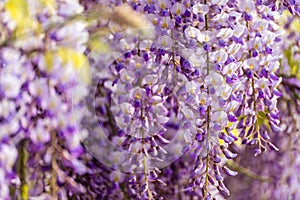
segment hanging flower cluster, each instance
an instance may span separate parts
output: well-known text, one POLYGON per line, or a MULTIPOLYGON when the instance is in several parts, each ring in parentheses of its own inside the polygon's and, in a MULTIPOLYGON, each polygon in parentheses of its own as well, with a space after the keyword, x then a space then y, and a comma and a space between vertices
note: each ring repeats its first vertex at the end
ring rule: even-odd
MULTIPOLYGON (((244 198, 259 198, 266 199, 270 198, 279 199, 296 199, 300 198, 300 194, 297 185, 299 185, 299 179, 294 174, 295 171, 299 170, 299 118, 299 88, 300 84, 299 79, 299 65, 297 58, 299 55, 299 30, 296 26, 299 26, 299 16, 292 16, 286 12, 285 12, 279 23, 282 23, 285 28, 283 39, 287 42, 283 44, 282 48, 286 49, 282 59, 282 63, 279 70, 283 78, 282 83, 279 88, 282 92, 283 96, 278 103, 278 109, 281 111, 279 117, 281 122, 280 126, 284 131, 280 133, 274 138, 272 139, 279 148, 280 152, 276 154, 275 152, 267 152, 257 159, 253 159, 249 156, 249 152, 252 149, 248 149, 240 156, 244 156, 248 158, 240 161, 240 165, 248 168, 250 173, 241 174, 239 178, 239 185, 233 193, 232 199, 241 199, 241 195, 244 198), (255 175, 262 183, 258 186, 257 182, 250 178, 249 179, 249 174, 255 175), (253 192, 242 192, 241 190, 246 191, 248 187, 254 188, 253 192)), ((229 180, 229 185, 236 184, 236 180, 229 180)))
MULTIPOLYGON (((275 162, 280 148, 285 149, 287 137, 282 136, 282 143, 274 139, 279 132, 293 133, 297 131, 298 90, 299 38, 296 29, 300 5, 298 1, 186 0, 177 1, 167 0, 98 1, 81 1, 8 0, 0 2, 0 68, 0 199, 207 199, 227 199, 231 193, 225 183, 229 176, 236 176, 239 168, 233 167, 239 153, 243 156, 243 148, 251 149, 251 156, 258 156, 268 149, 272 150, 270 164, 275 162), (282 24, 280 20, 287 9, 291 14, 282 24), (287 109, 289 101, 293 101, 295 106, 287 109), (293 127, 283 126, 293 122, 293 127)), ((276 198, 281 199, 284 191, 277 191, 276 198)), ((238 191, 233 184, 229 181, 234 191, 238 191)), ((254 157, 250 162, 257 162, 254 157)))
POLYGON ((31 197, 38 197, 44 199, 57 198, 66 199, 68 190, 74 194, 85 191, 84 187, 75 181, 76 176, 85 173, 86 165, 81 161, 80 156, 83 152, 83 147, 80 142, 80 136, 78 132, 83 132, 79 126, 84 111, 79 102, 84 96, 88 79, 84 76, 78 78, 77 72, 79 68, 88 68, 84 52, 85 44, 88 39, 88 33, 85 29, 86 23, 79 20, 63 25, 67 19, 83 11, 83 7, 77 2, 55 2, 15 0, 10 0, 0 3, 1 11, 1 25, 2 29, 1 36, 2 40, 0 53, 1 57, 1 78, 0 82, 1 94, 1 173, 1 188, 0 199, 27 199, 31 197), (82 96, 72 96, 72 88, 78 85, 82 87, 82 96))

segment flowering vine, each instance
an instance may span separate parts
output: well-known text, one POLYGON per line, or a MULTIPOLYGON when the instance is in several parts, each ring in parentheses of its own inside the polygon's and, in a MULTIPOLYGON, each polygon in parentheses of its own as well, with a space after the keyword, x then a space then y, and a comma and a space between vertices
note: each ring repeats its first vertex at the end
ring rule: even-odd
MULTIPOLYGON (((275 197, 279 199, 285 198, 284 187, 275 180, 288 181, 290 186, 297 182, 287 171, 282 178, 276 175, 266 178, 243 167, 243 163, 256 164, 262 157, 274 165, 279 174, 283 164, 275 162, 277 157, 284 163, 287 155, 297 155, 289 146, 296 147, 299 124, 297 117, 299 109, 299 32, 300 3, 296 1, 186 0, 174 1, 170 0, 84 1, 5 0, 0 2, 0 25, 2 30, 0 40, 0 199, 202 199, 220 199, 241 198, 239 189, 234 182, 239 173, 265 182, 263 187, 252 186, 258 191, 277 184, 283 189, 276 191, 275 197)), ((291 189, 287 196, 295 200, 298 196, 297 190, 291 189)), ((293 169, 297 169, 298 160, 288 159, 293 169)), ((256 197, 271 198, 271 194, 256 193, 256 197)))

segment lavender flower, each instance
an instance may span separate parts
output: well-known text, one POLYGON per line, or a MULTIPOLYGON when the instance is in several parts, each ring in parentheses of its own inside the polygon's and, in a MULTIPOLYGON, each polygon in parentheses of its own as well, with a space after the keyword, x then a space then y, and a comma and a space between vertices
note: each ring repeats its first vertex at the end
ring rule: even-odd
POLYGON ((170 0, 146 1, 54 1, 8 0, 0 3, 1 26, 0 43, 0 192, 0 199, 202 199, 240 198, 241 188, 234 183, 234 176, 241 177, 237 172, 268 182, 261 186, 251 185, 257 191, 255 198, 286 198, 297 199, 297 180, 290 172, 297 170, 297 159, 288 159, 288 155, 297 156, 296 150, 289 149, 290 144, 297 145, 299 81, 298 65, 299 49, 298 25, 299 1, 239 1, 232 0, 174 1, 170 0), (275 172, 270 179, 261 177, 238 165, 255 164, 262 158, 274 167, 256 167, 264 173, 275 172), (288 196, 282 191, 286 189, 278 180, 286 181, 290 187, 288 196), (291 171, 282 169, 286 160, 291 164, 291 171), (270 186, 274 193, 268 191, 261 195, 270 186), (258 159, 250 158, 259 155, 258 159))

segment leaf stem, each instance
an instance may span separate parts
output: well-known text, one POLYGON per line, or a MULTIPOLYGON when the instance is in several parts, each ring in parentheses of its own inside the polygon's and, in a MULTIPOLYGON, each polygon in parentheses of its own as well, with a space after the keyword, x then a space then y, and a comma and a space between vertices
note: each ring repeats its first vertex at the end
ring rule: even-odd
POLYGON ((250 178, 263 182, 272 182, 273 180, 272 178, 266 177, 261 176, 241 166, 233 161, 229 160, 228 160, 226 164, 227 166, 233 170, 245 175, 249 177, 250 178))

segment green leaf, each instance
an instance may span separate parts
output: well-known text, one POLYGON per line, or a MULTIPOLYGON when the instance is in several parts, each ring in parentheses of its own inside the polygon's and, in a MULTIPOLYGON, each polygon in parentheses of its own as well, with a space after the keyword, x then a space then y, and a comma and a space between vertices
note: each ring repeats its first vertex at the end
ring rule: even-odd
POLYGON ((300 77, 299 66, 300 68, 300 62, 295 60, 293 57, 292 47, 289 47, 286 51, 285 49, 284 55, 286 58, 288 62, 288 64, 290 67, 291 75, 295 77, 300 77))
POLYGON ((257 117, 258 126, 261 127, 259 126, 265 125, 270 131, 271 129, 271 128, 269 124, 269 121, 267 116, 267 112, 259 111, 257 117))

